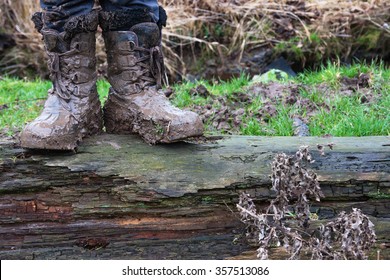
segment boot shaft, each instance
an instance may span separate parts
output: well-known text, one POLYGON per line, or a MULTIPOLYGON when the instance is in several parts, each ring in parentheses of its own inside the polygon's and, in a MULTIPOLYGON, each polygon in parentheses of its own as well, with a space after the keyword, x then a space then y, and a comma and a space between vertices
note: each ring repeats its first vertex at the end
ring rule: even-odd
POLYGON ((111 85, 118 94, 136 94, 149 87, 156 87, 160 89, 164 72, 164 65, 161 44, 161 34, 158 25, 154 23, 149 22, 147 23, 141 23, 134 26, 128 31, 108 31, 103 33, 107 52, 108 70, 108 78, 111 85))
POLYGON ((161 29, 166 25, 167 17, 165 10, 159 6, 159 19, 156 23, 153 17, 148 9, 138 8, 120 11, 115 11, 107 12, 102 10, 99 14, 99 23, 102 28, 106 47, 108 66, 108 79, 115 93, 119 95, 129 95, 139 93, 151 87, 158 89, 161 88, 162 81, 165 74, 165 70, 161 45, 161 29))
POLYGON ((96 33, 97 27, 99 22, 98 17, 99 14, 97 10, 93 10, 91 13, 84 15, 77 16, 69 18, 65 24, 64 23, 63 32, 60 32, 49 27, 50 25, 50 17, 46 15, 46 12, 37 12, 32 16, 32 20, 38 32, 44 36, 44 40, 46 48, 49 51, 61 53, 65 52, 69 50, 72 39, 78 34, 83 33, 96 33), (49 37, 45 38, 49 32, 52 38, 49 37), (57 34, 57 36, 53 36, 57 34))
POLYGON ((45 22, 45 17, 44 13, 37 13, 32 17, 38 31, 42 34, 48 58, 48 66, 50 73, 50 77, 53 83, 53 91, 62 99, 68 102, 73 99, 87 97, 92 92, 97 90, 94 89, 97 77, 96 72, 96 40, 95 35, 98 24, 98 12, 95 11, 87 15, 77 16, 70 19, 65 25, 63 33, 49 28, 45 22))
POLYGON ((66 22, 63 32, 59 32, 48 27, 45 17, 45 12, 37 13, 33 16, 33 20, 38 31, 42 34, 48 59, 48 66, 53 87, 49 92, 49 97, 46 108, 54 107, 52 105, 59 102, 64 109, 70 112, 78 121, 82 121, 85 117, 86 108, 91 104, 97 104, 98 98, 96 86, 97 75, 96 70, 96 39, 95 35, 98 24, 98 11, 93 11, 92 13, 71 18, 66 22))

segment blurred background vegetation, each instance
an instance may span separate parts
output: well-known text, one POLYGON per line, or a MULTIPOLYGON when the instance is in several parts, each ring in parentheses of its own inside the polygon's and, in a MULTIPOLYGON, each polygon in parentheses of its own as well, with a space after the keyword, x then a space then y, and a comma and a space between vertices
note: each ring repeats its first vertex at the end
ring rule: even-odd
MULTIPOLYGON (((362 60, 382 59, 387 64, 390 60, 390 0, 355 1, 319 0, 306 1, 224 0, 220 1, 204 0, 159 0, 160 4, 168 11, 168 24, 163 33, 163 42, 167 68, 171 79, 177 81, 184 77, 205 78, 217 77, 223 79, 238 76, 243 72, 252 75, 264 72, 268 64, 280 57, 284 57, 296 72, 305 69, 315 69, 326 61, 335 59, 349 64, 353 59, 362 60)), ((39 0, 22 1, 0 0, 0 75, 13 75, 24 78, 48 77, 45 54, 41 36, 36 32, 30 19, 32 14, 39 9, 39 0)), ((99 33, 98 38, 98 51, 99 73, 104 75, 106 66, 103 41, 99 33)))

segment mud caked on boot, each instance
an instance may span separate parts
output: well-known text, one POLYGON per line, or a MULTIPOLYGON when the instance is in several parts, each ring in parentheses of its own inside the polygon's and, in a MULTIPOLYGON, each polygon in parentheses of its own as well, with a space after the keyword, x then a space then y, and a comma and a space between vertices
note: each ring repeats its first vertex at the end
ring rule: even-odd
POLYGON ((45 46, 49 59, 48 63, 50 72, 50 76, 53 86, 48 93, 48 97, 40 116, 26 126, 21 133, 20 138, 22 147, 32 149, 73 150, 84 137, 101 132, 103 124, 101 105, 97 94, 96 83, 95 33, 98 22, 98 13, 94 12, 90 14, 73 17, 64 26, 65 31, 60 33, 45 26, 42 13, 36 13, 33 18, 38 30, 43 36, 45 46))
POLYGON ((126 27, 126 21, 120 21, 124 26, 110 26, 110 15, 119 18, 116 14, 102 12, 101 16, 104 20, 102 25, 108 60, 108 79, 111 85, 108 99, 104 107, 104 121, 107 132, 116 134, 137 133, 149 144, 174 142, 201 135, 203 134, 203 124, 197 113, 181 110, 171 105, 168 99, 160 89, 164 72, 163 56, 161 50, 161 33, 160 28, 154 21, 137 23, 137 21, 147 21, 148 14, 134 18, 131 11, 127 17, 127 31, 121 30, 126 27), (113 31, 117 29, 122 31, 113 31))

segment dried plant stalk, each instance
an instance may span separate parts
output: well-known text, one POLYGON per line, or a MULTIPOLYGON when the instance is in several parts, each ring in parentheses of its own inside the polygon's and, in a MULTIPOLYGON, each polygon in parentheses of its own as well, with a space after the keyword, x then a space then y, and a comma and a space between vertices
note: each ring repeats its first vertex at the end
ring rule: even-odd
MULTIPOLYGON (((181 0, 161 0, 160 4, 166 8, 168 15, 168 24, 163 33, 163 43, 165 51, 167 68, 172 75, 185 74, 189 65, 196 65, 200 57, 213 57, 224 61, 225 56, 236 57, 238 64, 244 52, 263 46, 271 48, 279 43, 294 39, 294 45, 302 50, 304 55, 300 58, 304 64, 307 56, 311 56, 326 59, 337 56, 346 57, 353 52, 354 39, 368 32, 381 32, 388 37, 390 30, 387 26, 390 20, 390 2, 385 0, 371 1, 348 1, 334 0, 326 1, 318 0, 308 1, 298 0, 286 1, 244 0, 227 0, 219 1, 201 0, 197 1, 181 0)), ((0 59, 0 68, 3 73, 24 75, 31 69, 44 76, 47 72, 46 65, 39 62, 45 57, 41 37, 34 29, 30 18, 33 12, 39 10, 39 0, 24 1, 2 0, 0 4, 0 32, 12 34, 18 45, 0 59)), ((103 43, 99 39, 98 44, 98 59, 105 59, 103 43)), ((358 45, 354 49, 364 49, 364 46, 358 45)))
POLYGON ((257 255, 260 259, 268 259, 269 248, 276 246, 283 246, 289 254, 291 259, 298 259, 303 255, 310 254, 312 259, 367 259, 366 253, 375 242, 376 238, 373 225, 367 216, 358 209, 353 209, 351 214, 341 213, 332 221, 311 232, 308 230, 311 217, 310 208, 310 199, 313 198, 317 201, 324 197, 315 173, 307 169, 306 165, 314 162, 307 146, 302 146, 294 156, 283 154, 276 155, 272 165, 272 189, 276 194, 275 199, 271 200, 270 205, 266 208, 264 213, 259 213, 251 197, 245 193, 241 194, 237 206, 243 223, 247 225, 247 238, 257 241, 258 246, 257 255))

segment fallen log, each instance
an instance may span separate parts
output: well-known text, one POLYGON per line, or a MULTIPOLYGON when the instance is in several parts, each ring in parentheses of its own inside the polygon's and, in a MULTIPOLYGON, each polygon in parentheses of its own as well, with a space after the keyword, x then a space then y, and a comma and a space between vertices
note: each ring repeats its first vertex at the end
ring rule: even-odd
POLYGON ((244 252, 254 249, 242 239, 239 243, 232 240, 244 234, 244 228, 238 217, 235 206, 240 192, 245 191, 255 197, 259 207, 264 207, 273 196, 270 186, 271 163, 275 154, 283 152, 293 155, 302 144, 311 147, 314 163, 310 166, 317 174, 325 197, 320 203, 313 203, 312 210, 322 219, 330 219, 342 210, 349 210, 353 207, 360 208, 366 214, 372 216, 377 226, 378 242, 382 247, 382 258, 390 257, 388 246, 390 240, 390 137, 343 138, 289 137, 225 137, 200 144, 186 143, 150 146, 135 136, 124 136, 103 134, 86 140, 76 153, 27 151, 20 148, 11 141, 0 140, 0 259, 218 259, 240 257, 244 252), (316 148, 317 144, 325 146, 332 143, 333 150, 326 150, 322 157, 316 148))

